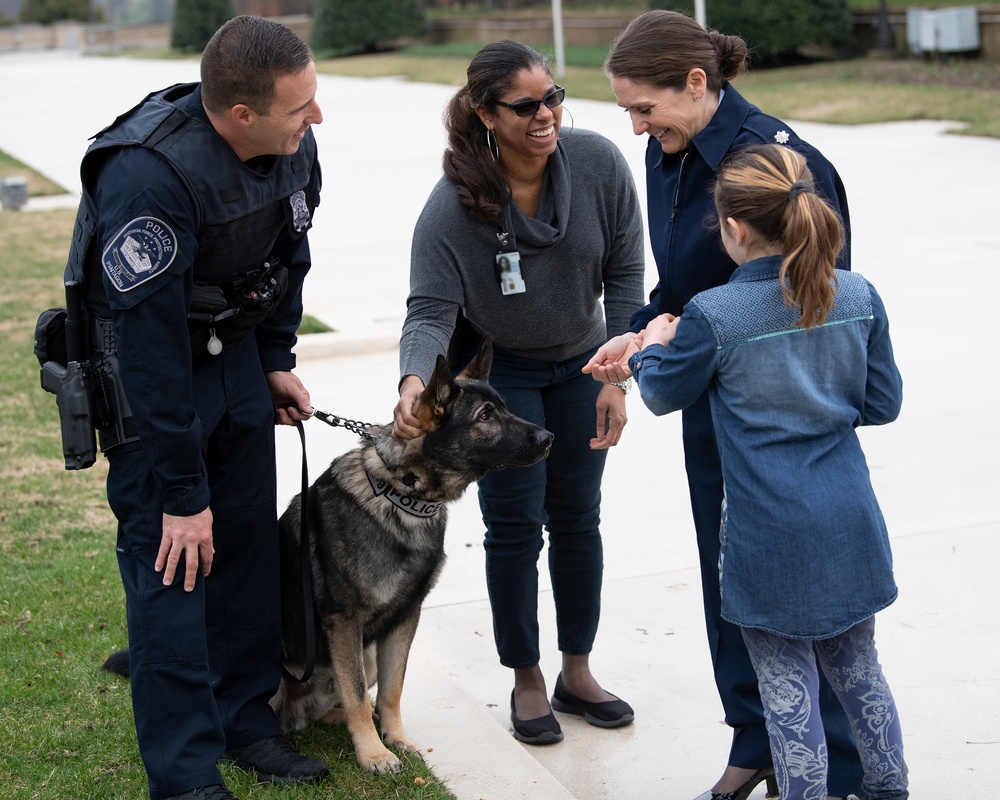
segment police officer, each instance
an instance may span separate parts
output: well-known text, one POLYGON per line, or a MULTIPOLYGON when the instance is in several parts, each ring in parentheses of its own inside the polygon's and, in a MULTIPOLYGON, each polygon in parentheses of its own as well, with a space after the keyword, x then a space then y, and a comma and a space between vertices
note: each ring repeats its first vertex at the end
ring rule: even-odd
MULTIPOLYGON (((832 163, 785 124, 750 104, 729 82, 744 72, 749 46, 739 37, 705 29, 685 13, 656 8, 636 16, 614 42, 605 65, 619 105, 628 112, 635 134, 646 136, 647 227, 659 277, 648 304, 632 317, 632 332, 637 332, 662 312, 678 315, 697 293, 726 283, 736 266, 720 245, 717 231, 708 222, 716 217, 712 189, 718 167, 729 153, 751 144, 780 143, 803 154, 821 192, 842 217, 849 239, 838 266, 850 269, 849 208, 843 182, 832 163)), ((717 687, 733 737, 728 763, 718 782, 696 800, 728 800, 747 797, 760 782, 774 783, 771 754, 757 679, 739 627, 722 618, 719 575, 721 510, 724 498, 723 474, 707 391, 683 412, 683 450, 699 552, 707 631, 717 687)), ((830 796, 843 797, 861 790, 862 768, 846 714, 825 678, 821 677, 820 700, 829 753, 830 796)), ((602 382, 621 381, 631 373, 619 361, 634 333, 607 342, 586 368, 602 382)))
POLYGON ((201 61, 201 83, 174 86, 151 95, 96 136, 81 165, 84 189, 66 279, 84 284, 92 326, 102 447, 109 461, 108 500, 118 520, 117 553, 126 595, 133 708, 138 741, 153 798, 231 798, 216 763, 224 758, 254 772, 261 782, 314 781, 328 774, 326 763, 299 754, 284 737, 268 702, 279 684, 280 621, 274 423, 291 424, 311 414, 309 394, 292 371, 303 280, 311 264, 307 236, 321 183, 312 125, 323 121, 316 99, 316 70, 309 47, 282 24, 243 15, 227 22, 208 43, 201 61))

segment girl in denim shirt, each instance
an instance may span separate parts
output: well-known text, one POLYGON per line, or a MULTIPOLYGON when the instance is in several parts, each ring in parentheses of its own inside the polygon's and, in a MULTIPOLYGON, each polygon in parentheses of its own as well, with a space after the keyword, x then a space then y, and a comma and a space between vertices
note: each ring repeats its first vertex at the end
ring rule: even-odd
POLYGON ((685 408, 708 388, 725 481, 720 568, 723 618, 741 627, 758 679, 781 800, 827 798, 827 753, 817 697, 819 668, 825 673, 848 713, 863 765, 866 800, 903 800, 909 796, 897 710, 876 656, 873 615, 896 598, 888 537, 855 428, 894 421, 901 407, 902 382, 894 361, 884 307, 874 288, 857 273, 834 269, 844 232, 837 216, 813 190, 813 178, 802 156, 788 148, 770 144, 748 147, 732 155, 719 171, 714 193, 724 248, 739 266, 727 284, 696 294, 678 318, 667 313, 653 319, 632 346, 628 362, 645 403, 657 416, 685 408))

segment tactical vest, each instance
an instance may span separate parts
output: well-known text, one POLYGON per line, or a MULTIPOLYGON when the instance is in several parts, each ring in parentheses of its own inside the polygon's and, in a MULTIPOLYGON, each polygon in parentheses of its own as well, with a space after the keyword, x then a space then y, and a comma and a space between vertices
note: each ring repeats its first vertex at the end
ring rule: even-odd
POLYGON ((151 95, 96 135, 83 160, 81 170, 83 192, 64 278, 88 285, 88 296, 96 301, 104 294, 100 286, 100 247, 94 244, 98 215, 92 197, 103 155, 111 148, 141 146, 154 151, 173 168, 190 193, 195 211, 199 245, 193 266, 195 283, 210 284, 260 268, 283 229, 296 239, 304 235, 310 226, 319 191, 315 141, 309 129, 295 156, 277 157, 267 174, 259 174, 246 167, 211 126, 178 106, 199 84, 179 84, 151 95))
MULTIPOLYGON (((321 186, 314 135, 309 129, 294 156, 275 156, 267 172, 258 173, 244 165, 207 121, 184 110, 198 99, 191 96, 199 84, 178 84, 150 95, 95 136, 81 163, 82 194, 64 277, 69 298, 73 284, 82 286, 90 320, 85 322, 81 353, 91 352, 93 423, 99 431, 102 451, 137 440, 135 426, 117 372, 116 348, 108 303, 102 280, 102 243, 97 241, 98 215, 93 197, 104 156, 117 148, 140 146, 153 151, 175 171, 191 196, 198 246, 192 266, 195 296, 219 296, 218 306, 244 305, 243 298, 260 299, 252 284, 267 277, 266 290, 277 298, 283 290, 267 262, 277 239, 284 232, 299 240, 309 229, 321 186)), ((193 301, 188 317, 193 357, 206 358, 206 344, 218 334, 219 350, 207 348, 213 355, 243 339, 266 316, 271 306, 234 315, 216 326, 196 315, 193 301)), ((88 312, 80 309, 77 317, 87 318, 88 312)))

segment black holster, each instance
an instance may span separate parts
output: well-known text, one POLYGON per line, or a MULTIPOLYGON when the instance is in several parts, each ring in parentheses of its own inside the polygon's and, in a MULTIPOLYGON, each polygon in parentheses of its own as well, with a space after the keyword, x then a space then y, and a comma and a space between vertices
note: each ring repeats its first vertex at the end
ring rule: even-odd
POLYGON ((56 395, 56 399, 59 415, 65 466, 67 470, 77 470, 89 468, 96 462, 96 445, 92 412, 89 364, 77 361, 62 365, 54 361, 47 361, 41 367, 40 378, 42 388, 56 395))
POLYGON ((94 395, 95 425, 99 434, 101 452, 106 453, 114 447, 139 440, 133 417, 119 375, 116 341, 112 321, 107 319, 95 319, 93 326, 94 353, 92 363, 94 395))
POLYGON ((80 285, 72 280, 65 283, 67 309, 50 309, 41 315, 35 329, 34 350, 40 364, 40 382, 43 389, 56 395, 66 470, 77 470, 89 468, 96 462, 92 367, 89 357, 86 314, 83 305, 80 285))

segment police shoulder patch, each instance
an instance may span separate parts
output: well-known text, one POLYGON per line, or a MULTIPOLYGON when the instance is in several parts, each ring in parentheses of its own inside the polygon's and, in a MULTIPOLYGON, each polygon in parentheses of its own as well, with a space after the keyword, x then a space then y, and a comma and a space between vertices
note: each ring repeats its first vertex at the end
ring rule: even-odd
POLYGON ((142 216, 134 219, 127 224, 115 235, 102 254, 103 271, 119 292, 128 292, 167 270, 176 256, 176 238, 169 225, 154 217, 142 216))
POLYGON ((295 231, 301 233, 310 226, 310 213, 304 191, 300 190, 290 196, 289 200, 292 212, 293 224, 295 231))

